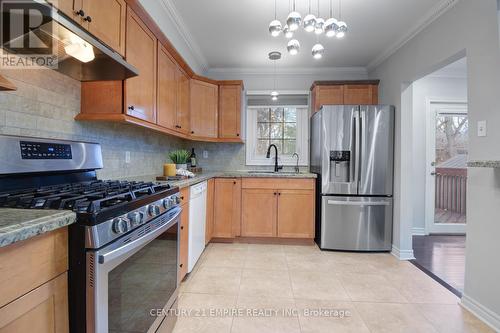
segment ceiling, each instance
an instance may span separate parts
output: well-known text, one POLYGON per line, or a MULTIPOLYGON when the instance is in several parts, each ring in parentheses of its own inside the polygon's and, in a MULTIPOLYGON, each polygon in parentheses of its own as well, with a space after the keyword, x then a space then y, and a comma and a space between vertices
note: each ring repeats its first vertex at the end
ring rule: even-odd
MULTIPOLYGON (((342 19, 347 22, 349 30, 347 36, 342 40, 319 37, 325 48, 325 56, 320 60, 314 60, 311 55, 311 49, 316 40, 314 34, 301 30, 296 37, 301 44, 301 52, 296 56, 291 56, 286 53, 287 40, 282 35, 276 38, 271 37, 268 32, 268 24, 274 17, 274 0, 163 0, 173 11, 181 32, 192 48, 197 50, 198 58, 209 68, 262 68, 271 67, 271 63, 267 58, 268 52, 276 50, 281 51, 285 57, 277 64, 281 68, 366 67, 392 50, 394 50, 433 18, 440 8, 442 0, 343 0, 342 5, 342 19)), ((289 11, 289 0, 277 0, 278 17, 283 23, 289 11)), ((322 17, 328 16, 330 0, 320 0, 320 12, 322 17)), ((297 10, 304 16, 308 7, 308 0, 297 0, 297 10)), ((338 0, 332 0, 334 5, 334 16, 338 17, 338 0)), ((317 0, 313 0, 313 13, 317 13, 317 0)))

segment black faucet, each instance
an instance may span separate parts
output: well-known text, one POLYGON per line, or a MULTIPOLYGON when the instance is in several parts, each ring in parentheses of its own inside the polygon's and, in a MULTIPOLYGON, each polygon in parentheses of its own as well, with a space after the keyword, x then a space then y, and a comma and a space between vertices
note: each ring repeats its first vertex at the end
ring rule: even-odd
POLYGON ((270 156, 271 148, 274 147, 275 149, 275 161, 274 172, 278 172, 279 170, 283 168, 283 166, 278 166, 278 150, 276 145, 275 144, 271 144, 268 148, 266 155, 266 158, 270 158, 270 156))

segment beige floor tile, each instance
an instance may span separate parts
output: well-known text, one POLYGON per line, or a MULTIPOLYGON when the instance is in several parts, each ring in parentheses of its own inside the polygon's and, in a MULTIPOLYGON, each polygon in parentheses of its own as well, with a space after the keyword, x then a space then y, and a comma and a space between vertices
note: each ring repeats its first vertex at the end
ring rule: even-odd
POLYGON ((239 296, 273 297, 292 298, 293 296, 288 271, 284 270, 282 271, 274 270, 244 269, 242 273, 239 296))
POLYGON ((458 304, 453 305, 443 304, 419 304, 418 307, 420 311, 433 326, 441 333, 494 333, 494 331, 458 304))
POLYGON ((283 247, 285 247, 283 245, 275 244, 248 244, 247 247, 248 253, 252 254, 261 252, 268 253, 284 253, 283 247))
POLYGON ((316 300, 300 300, 296 299, 296 306, 299 312, 299 319, 302 333, 328 333, 332 332, 339 333, 364 333, 369 331, 355 308, 353 303, 349 302, 322 301, 316 300))
POLYGON ((349 296, 340 281, 335 274, 327 274, 323 272, 315 271, 311 270, 307 271, 290 270, 290 275, 294 297, 298 299, 334 300, 341 301, 346 301, 350 300, 349 296))
POLYGON ((422 272, 418 272, 422 274, 416 274, 410 278, 405 280, 401 280, 396 283, 395 284, 402 295, 411 303, 423 303, 446 304, 457 304, 459 300, 457 296, 456 296, 433 279, 422 272))
POLYGON ((406 303, 407 301, 402 295, 389 281, 379 274, 361 274, 347 273, 345 274, 339 274, 340 280, 346 290, 352 301, 381 302, 387 302, 406 303))
POLYGON ((300 328, 295 306, 295 301, 292 299, 260 297, 254 297, 238 296, 237 308, 241 310, 243 315, 234 318, 231 333, 300 333, 300 328))
POLYGON ((283 246, 283 250, 286 255, 302 255, 313 254, 317 254, 321 253, 321 251, 316 244, 312 245, 285 245, 283 246))
POLYGON ((274 270, 287 270, 288 268, 286 258, 284 253, 280 251, 253 251, 249 250, 244 265, 245 268, 255 269, 274 270))
POLYGON ((287 254, 286 257, 288 269, 292 270, 301 271, 319 271, 327 273, 331 273, 334 263, 331 259, 324 255, 320 253, 313 253, 311 254, 287 254))
POLYGON ((355 303, 355 307, 359 313, 364 322, 372 333, 430 333, 437 332, 434 328, 419 311, 415 305, 411 304, 383 303, 355 303))
POLYGON ((214 294, 221 294, 236 295, 238 294, 241 278, 241 269, 235 268, 227 268, 202 266, 188 282, 184 290, 186 292, 214 294))
POLYGON ((201 266, 218 267, 224 267, 243 268, 247 254, 247 250, 243 248, 222 248, 218 247, 211 250, 207 253, 204 259, 201 263, 201 266))

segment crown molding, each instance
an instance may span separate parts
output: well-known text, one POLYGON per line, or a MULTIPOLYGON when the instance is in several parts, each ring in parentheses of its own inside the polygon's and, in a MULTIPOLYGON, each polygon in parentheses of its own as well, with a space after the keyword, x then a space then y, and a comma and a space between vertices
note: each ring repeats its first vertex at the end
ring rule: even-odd
POLYGON ((161 0, 160 2, 166 14, 170 20, 174 25, 179 34, 189 49, 202 71, 207 71, 209 67, 208 62, 204 56, 198 44, 196 43, 194 38, 189 31, 184 21, 175 6, 171 0, 161 0))
MULTIPOLYGON (((279 68, 276 70, 276 74, 282 76, 299 76, 322 75, 336 75, 334 74, 367 76, 369 71, 364 67, 315 67, 311 68, 303 67, 298 67, 294 68, 279 68)), ((274 69, 269 67, 241 68, 233 68, 208 68, 207 74, 211 75, 218 74, 230 74, 250 76, 274 75, 274 69)))
POLYGON ((404 37, 397 41, 384 51, 372 61, 367 65, 368 72, 374 69, 386 60, 395 53, 408 42, 437 19, 457 4, 461 0, 441 0, 423 17, 412 27, 404 37))

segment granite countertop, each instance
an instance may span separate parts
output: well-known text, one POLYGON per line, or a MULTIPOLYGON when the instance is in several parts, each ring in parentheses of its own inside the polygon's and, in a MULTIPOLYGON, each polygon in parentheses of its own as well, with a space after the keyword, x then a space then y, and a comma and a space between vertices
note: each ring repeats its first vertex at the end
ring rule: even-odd
POLYGON ((493 168, 500 168, 500 160, 478 160, 474 161, 469 161, 467 164, 468 167, 474 167, 493 168))
POLYGON ((74 212, 65 210, 49 210, 27 209, 22 209, 0 208, 0 248, 56 229, 72 224, 76 221, 76 215, 74 212))

